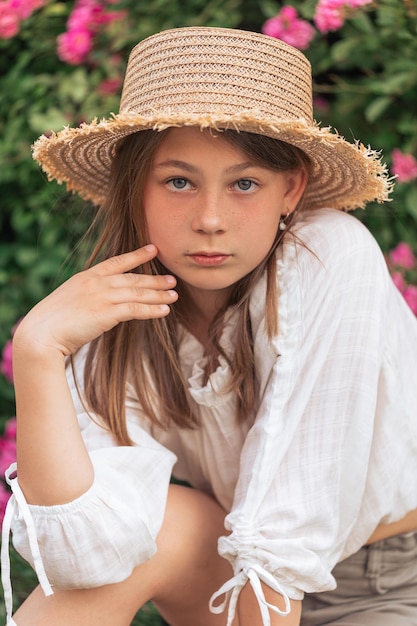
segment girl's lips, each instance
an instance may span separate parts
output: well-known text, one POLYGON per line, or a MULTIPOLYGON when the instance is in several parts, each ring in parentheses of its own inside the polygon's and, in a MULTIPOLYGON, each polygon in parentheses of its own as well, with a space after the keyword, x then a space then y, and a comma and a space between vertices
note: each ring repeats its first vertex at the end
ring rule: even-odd
POLYGON ((208 254, 204 253, 196 253, 187 255, 197 264, 203 266, 217 266, 223 264, 231 256, 223 253, 212 253, 208 254))

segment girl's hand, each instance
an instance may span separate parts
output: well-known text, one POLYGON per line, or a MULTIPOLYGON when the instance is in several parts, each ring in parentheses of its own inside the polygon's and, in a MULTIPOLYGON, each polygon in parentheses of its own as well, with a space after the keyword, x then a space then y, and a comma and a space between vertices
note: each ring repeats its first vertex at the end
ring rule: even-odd
POLYGON ((173 276, 154 276, 132 273, 131 270, 155 257, 158 251, 154 245, 148 245, 137 250, 108 259, 89 269, 76 274, 35 306, 20 323, 14 337, 14 349, 30 349, 41 355, 51 350, 58 351, 64 356, 70 355, 83 345, 91 341, 124 320, 160 318, 169 314, 169 305, 175 302, 178 296, 172 289, 177 282, 173 276))

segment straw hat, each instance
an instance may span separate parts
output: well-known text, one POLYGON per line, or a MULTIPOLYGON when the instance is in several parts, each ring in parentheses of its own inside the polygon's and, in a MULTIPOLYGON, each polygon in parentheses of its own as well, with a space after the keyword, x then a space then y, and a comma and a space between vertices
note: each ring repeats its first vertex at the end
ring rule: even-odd
POLYGON ((192 126, 222 130, 233 129, 265 135, 293 144, 306 152, 313 161, 313 173, 306 192, 306 207, 313 208, 324 206, 347 210, 363 206, 370 201, 382 202, 388 199, 391 183, 377 153, 357 142, 352 145, 330 128, 322 128, 313 121, 311 70, 309 62, 300 51, 274 38, 257 33, 223 28, 191 27, 163 31, 140 42, 132 51, 128 63, 119 113, 101 121, 96 119, 77 128, 66 128, 48 137, 42 136, 34 145, 33 154, 50 179, 54 179, 96 204, 101 204, 105 198, 111 164, 117 142, 124 136, 146 129, 162 130, 169 127, 192 126))

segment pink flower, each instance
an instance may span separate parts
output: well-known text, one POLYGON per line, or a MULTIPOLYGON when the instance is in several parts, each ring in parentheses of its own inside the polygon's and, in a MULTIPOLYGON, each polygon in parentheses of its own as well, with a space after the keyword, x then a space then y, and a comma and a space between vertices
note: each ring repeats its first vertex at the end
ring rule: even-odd
POLYGON ((323 33, 340 29, 343 25, 345 20, 344 13, 345 0, 319 0, 316 6, 314 21, 318 30, 323 33))
POLYGON ((101 3, 94 0, 78 0, 68 20, 67 25, 68 30, 95 30, 102 22, 103 7, 101 3))
POLYGON ((61 60, 73 65, 80 64, 86 60, 92 48, 94 37, 103 25, 125 18, 128 12, 124 10, 118 11, 105 11, 105 3, 98 0, 77 0, 74 8, 67 22, 67 30, 57 38, 58 46, 58 56, 61 60))
POLYGON ((11 6, 13 4, 9 1, 4 2, 0 2, 0 39, 9 39, 15 36, 19 32, 20 26, 20 17, 16 10, 11 6))
POLYGON ((314 21, 319 31, 324 33, 340 29, 349 15, 349 10, 355 10, 372 2, 372 0, 320 0, 316 6, 314 21))
POLYGON ((395 148, 392 153, 392 165, 391 169, 393 174, 397 176, 399 182, 407 182, 417 178, 417 161, 412 154, 407 154, 402 152, 397 148, 395 148))
POLYGON ((4 377, 11 382, 13 382, 12 354, 12 341, 8 340, 5 345, 2 351, 1 361, 0 366, 0 370, 4 377))
POLYGON ((408 244, 404 242, 400 242, 389 254, 389 258, 391 262, 394 266, 400 267, 406 269, 412 269, 416 263, 416 259, 411 248, 408 244))
POLYGON ((0 442, 0 476, 3 477, 6 471, 12 463, 16 462, 16 440, 7 439, 3 438, 0 442))
POLYGON ((5 438, 14 440, 16 439, 17 429, 17 421, 15 417, 9 419, 6 423, 4 434, 5 438))
POLYGON ((99 92, 104 95, 110 95, 114 94, 118 92, 121 86, 122 82, 122 78, 107 78, 100 83, 98 87, 99 92))
POLYGON ((46 0, 10 0, 11 5, 21 19, 25 19, 29 17, 36 10, 41 7, 45 4, 46 0))
POLYGON ((67 22, 67 30, 80 29, 89 30, 94 32, 98 30, 101 25, 124 19, 127 14, 127 10, 113 11, 106 11, 105 8, 104 3, 97 0, 78 0, 67 22))
POLYGON ((349 8, 354 10, 371 3, 373 0, 319 0, 316 6, 316 9, 314 17, 314 22, 318 29, 322 33, 326 33, 332 30, 339 30, 345 22, 346 17, 349 17, 349 8))
POLYGON ((414 314, 417 315, 417 287, 413 285, 408 285, 403 293, 403 295, 407 303, 414 314))
POLYGON ((81 30, 72 29, 58 36, 57 40, 58 44, 58 56, 61 60, 73 65, 81 64, 87 57, 92 47, 92 34, 87 30, 81 30))
POLYGON ((128 16, 128 11, 126 10, 121 10, 117 11, 113 11, 103 12, 102 17, 102 23, 111 23, 116 21, 120 21, 124 19, 128 16))
POLYGON ((8 501, 11 495, 11 493, 6 489, 4 485, 0 481, 0 526, 2 525, 6 508, 7 504, 8 501))
POLYGON ((296 9, 291 6, 284 6, 276 16, 267 20, 264 24, 262 28, 263 33, 281 40, 299 49, 306 49, 309 45, 315 33, 314 28, 305 20, 299 18, 296 9))
POLYGON ((3 436, 0 440, 0 477, 3 477, 5 472, 11 464, 16 461, 16 418, 12 418, 7 422, 5 431, 3 436))
POLYGON ((46 0, 0 0, 0 38, 8 39, 19 33, 21 20, 28 18, 34 11, 44 5, 46 0))
POLYGON ((401 272, 396 271, 391 273, 391 276, 394 283, 398 290, 403 294, 407 286, 407 284, 401 272))

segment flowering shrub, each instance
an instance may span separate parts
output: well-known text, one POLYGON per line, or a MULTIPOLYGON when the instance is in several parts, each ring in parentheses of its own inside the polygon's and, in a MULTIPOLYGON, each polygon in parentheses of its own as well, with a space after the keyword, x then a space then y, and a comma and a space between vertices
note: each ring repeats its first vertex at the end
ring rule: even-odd
POLYGON ((116 21, 125 19, 128 16, 126 11, 109 11, 107 6, 115 3, 110 0, 102 2, 95 0, 77 0, 67 22, 67 30, 57 37, 58 49, 58 56, 61 60, 74 65, 81 64, 87 60, 92 50, 95 35, 106 25, 116 21))
POLYGON ((5 510, 10 493, 4 482, 4 475, 10 464, 16 461, 16 418, 11 418, 6 423, 4 433, 0 440, 0 527, 3 520, 5 510))
POLYGON ((394 282, 406 301, 413 313, 417 316, 417 259, 411 247, 406 242, 401 242, 388 253, 387 260, 394 282))
POLYGON ((306 20, 300 19, 295 8, 291 6, 284 6, 276 16, 269 19, 263 24, 262 31, 265 34, 282 40, 289 44, 302 50, 307 49, 315 33, 314 28, 306 20))
POLYGON ((412 154, 405 154, 401 152, 398 148, 395 148, 392 153, 392 173, 397 177, 397 181, 402 183, 411 181, 417 178, 417 161, 412 154))
MULTIPOLYGON (((4 479, 4 475, 10 464, 16 460, 16 419, 13 417, 8 417, 0 429, 0 527, 3 520, 4 513, 10 494, 9 490, 6 486, 4 479)), ((1 351, 0 371, 8 387, 11 388, 13 381, 12 358, 12 341, 10 337, 6 342, 1 351)))
POLYGON ((365 5, 370 4, 373 0, 319 0, 316 6, 314 18, 314 21, 319 31, 323 33, 339 30, 344 24, 346 19, 353 15, 353 11, 358 8, 365 5))
POLYGON ((45 4, 46 0, 2 0, 0 3, 0 38, 8 39, 18 34, 22 21, 30 17, 33 12, 41 7, 45 4))
POLYGON ((315 116, 325 125, 331 125, 349 140, 356 138, 382 152, 396 183, 391 205, 369 207, 365 213, 359 212, 358 217, 364 220, 383 248, 388 251, 401 241, 414 245, 417 229, 417 111, 415 105, 417 98, 417 75, 416 71, 417 45, 417 3, 413 0, 291 0, 280 2, 278 8, 276 0, 263 0, 262 5, 267 18, 263 30, 302 49, 312 63, 315 95, 315 116), (306 38, 307 26, 313 29, 306 38))

